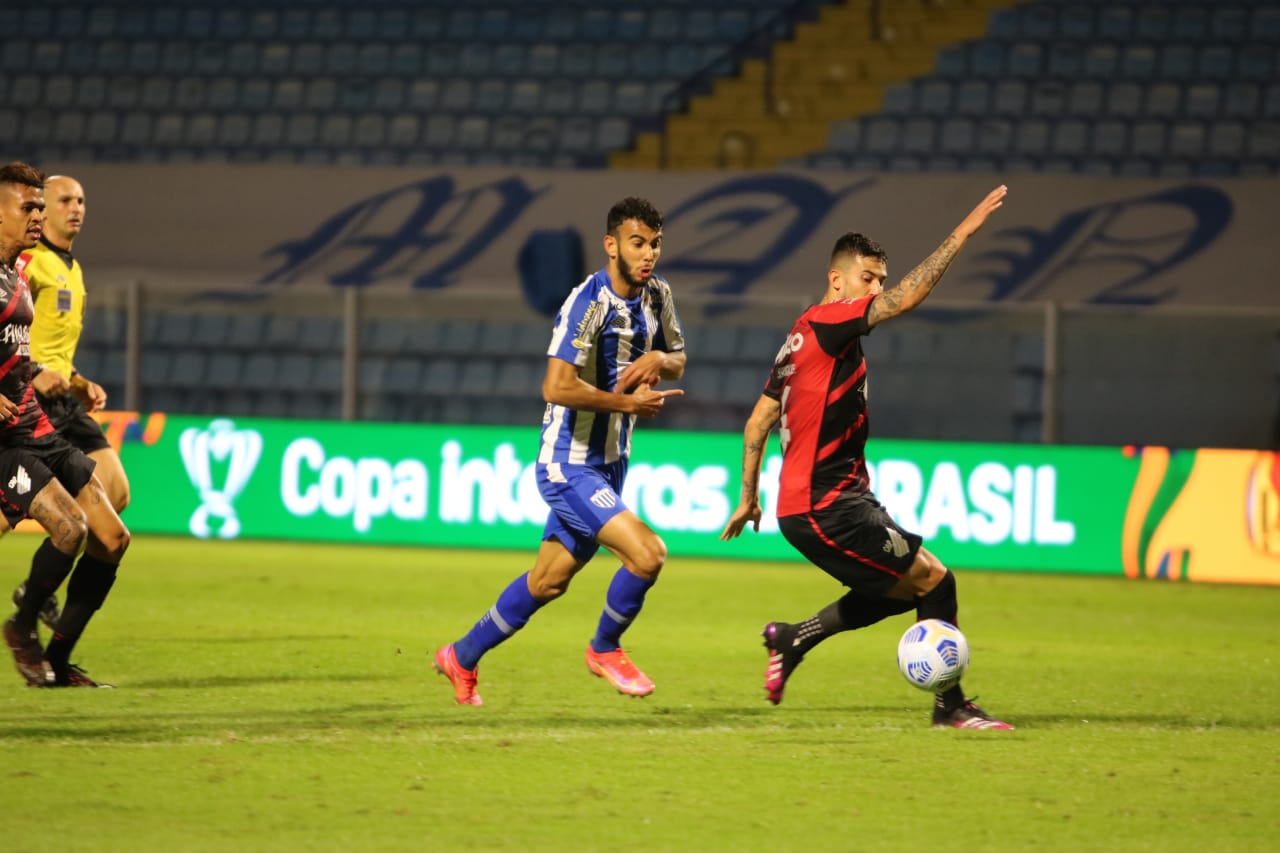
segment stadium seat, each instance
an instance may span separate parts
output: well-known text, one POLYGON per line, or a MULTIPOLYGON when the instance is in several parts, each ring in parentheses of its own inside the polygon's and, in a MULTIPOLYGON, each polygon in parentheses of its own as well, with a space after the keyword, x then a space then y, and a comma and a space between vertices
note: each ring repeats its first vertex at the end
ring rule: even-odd
POLYGON ((1014 133, 1012 123, 1009 119, 989 119, 979 122, 977 129, 977 150, 979 154, 996 155, 1007 153, 1011 147, 1014 133))
POLYGON ((1231 46, 1219 44, 1201 45, 1197 62, 1197 70, 1199 78, 1218 81, 1229 79, 1234 69, 1234 51, 1231 46))
POLYGON ((1107 115, 1126 118, 1136 116, 1140 111, 1143 95, 1143 88, 1141 84, 1130 82, 1118 82, 1111 85, 1108 90, 1106 108, 1107 115))
POLYGON ((1030 114, 1048 117, 1057 117, 1067 110, 1068 89, 1066 85, 1058 81, 1052 80, 1047 80, 1036 83, 1030 90, 1030 114))
POLYGON ((246 356, 242 368, 242 386, 250 390, 266 390, 277 391, 282 387, 279 378, 280 357, 273 353, 262 351, 252 353, 246 356))
POLYGON ((873 117, 864 124, 863 143, 864 150, 871 153, 886 154, 897 150, 900 143, 900 135, 901 129, 898 121, 890 117, 873 117))
POLYGON ((1145 158, 1159 158, 1165 155, 1166 147, 1166 127, 1164 123, 1156 120, 1140 120, 1133 125, 1130 143, 1130 153, 1136 157, 1145 158))
MULTIPOLYGON (((172 386, 180 388, 197 388, 206 381, 206 376, 208 357, 204 351, 190 348, 179 349, 173 357, 167 380, 172 386)), ((148 361, 159 356, 148 355, 144 357, 144 361, 148 361)))
POLYGON ((1058 10, 1051 6, 1040 4, 1025 7, 1019 10, 1019 35, 1028 38, 1043 42, 1051 41, 1059 36, 1059 17, 1058 10))
POLYGON ((907 81, 899 83, 891 83, 884 88, 881 105, 881 112, 890 115, 905 115, 911 113, 915 106, 915 91, 913 85, 907 81))
POLYGON ((1118 119, 1105 119, 1093 123, 1091 130, 1090 150, 1095 155, 1100 155, 1108 157, 1119 157, 1126 153, 1128 146, 1128 130, 1125 122, 1118 119))
POLYGON ((1072 41, 1087 42, 1094 38, 1095 32, 1095 10, 1083 4, 1074 4, 1060 10, 1058 18, 1057 34, 1060 38, 1072 41))
POLYGON ((945 154, 964 155, 973 150, 976 133, 976 127, 974 121, 968 118, 952 118, 944 121, 941 126, 938 149, 945 154))
POLYGON ((1015 116, 1021 116, 1026 110, 1028 95, 1027 85, 1023 81, 1003 80, 995 84, 992 96, 992 110, 996 115, 1015 116))
POLYGON ((1280 118, 1280 83, 1271 83, 1263 92, 1261 108, 1261 117, 1267 119, 1280 118))
POLYGON ((1169 119, 1178 116, 1182 99, 1182 89, 1177 83, 1154 83, 1146 88, 1146 95, 1143 106, 1143 113, 1149 116, 1169 119))
POLYGON ((1198 159, 1204 153, 1206 132, 1205 125, 1198 121, 1177 121, 1169 129, 1167 150, 1170 155, 1185 160, 1198 159))
POLYGON ((1211 13, 1209 32, 1214 40, 1226 42, 1239 42, 1245 40, 1249 35, 1249 26, 1250 16, 1248 10, 1240 6, 1225 6, 1214 8, 1211 13))
POLYGON ((969 71, 968 50, 964 45, 950 45, 943 47, 937 51, 934 72, 940 77, 955 79, 965 78, 969 71))
POLYGON ((1017 154, 1034 155, 1042 154, 1048 151, 1049 145, 1050 125, 1047 120, 1028 116, 1015 124, 1013 152, 1017 154))
POLYGON ((928 154, 933 152, 936 142, 937 128, 933 119, 921 116, 906 120, 902 127, 900 149, 908 154, 928 154))
POLYGON ((921 112, 934 116, 941 116, 949 114, 953 109, 953 94, 952 85, 949 81, 941 80, 927 80, 917 85, 918 101, 918 107, 921 112))
POLYGON ((237 389, 243 385, 243 357, 240 353, 231 351, 220 351, 212 354, 210 358, 205 379, 206 384, 215 389, 237 389))
POLYGON ((1039 43, 1021 42, 1010 46, 1008 51, 1006 73, 1016 78, 1025 79, 1030 79, 1038 77, 1042 71, 1044 63, 1043 55, 1044 49, 1039 43))
POLYGON ((1280 42, 1280 8, 1272 5, 1264 5, 1258 4, 1252 9, 1248 31, 1253 39, 1273 43, 1280 42))
POLYGON ((1270 121, 1254 123, 1249 127, 1246 139, 1246 153, 1252 158, 1274 160, 1280 156, 1280 123, 1270 121))
POLYGON ((1053 154, 1065 157, 1079 157, 1084 155, 1088 149, 1089 125, 1086 120, 1077 118, 1065 118, 1056 122, 1053 127, 1050 148, 1053 154))
POLYGON ((852 153, 859 150, 862 142, 862 124, 856 120, 844 120, 833 122, 830 126, 827 146, 831 151, 852 153))
POLYGON ((1223 121, 1210 123, 1205 153, 1210 157, 1223 159, 1229 161, 1241 159, 1245 151, 1245 126, 1237 121, 1223 121))
POLYGON ((1097 23, 1098 37, 1108 41, 1122 42, 1130 38, 1134 24, 1134 12, 1132 7, 1123 5, 1107 4, 1105 8, 1100 11, 1097 23))
POLYGON ((959 84, 956 90, 955 110, 962 115, 977 117, 984 115, 988 109, 991 95, 989 83, 982 80, 968 80, 959 84))
POLYGON ((1006 53, 1004 44, 994 41, 979 41, 970 46, 968 65, 970 74, 991 79, 998 79, 1005 76, 1006 53))
POLYGON ((1192 43, 1204 39, 1208 33, 1209 25, 1209 17, 1206 9, 1198 4, 1192 3, 1180 3, 1177 8, 1173 10, 1168 38, 1173 40, 1192 43))

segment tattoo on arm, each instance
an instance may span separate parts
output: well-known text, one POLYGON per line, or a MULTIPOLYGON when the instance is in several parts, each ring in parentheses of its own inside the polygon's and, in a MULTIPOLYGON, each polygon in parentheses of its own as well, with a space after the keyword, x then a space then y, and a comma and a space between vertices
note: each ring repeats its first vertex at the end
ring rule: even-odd
POLYGON ((872 325, 911 310, 923 302, 946 271, 958 253, 962 244, 954 235, 950 235, 935 251, 896 285, 882 292, 873 300, 867 322, 872 325))
POLYGON ((744 442, 741 499, 741 503, 753 503, 758 502, 759 476, 768 442, 769 435, 779 418, 780 406, 778 402, 768 397, 762 397, 749 420, 744 431, 744 442))

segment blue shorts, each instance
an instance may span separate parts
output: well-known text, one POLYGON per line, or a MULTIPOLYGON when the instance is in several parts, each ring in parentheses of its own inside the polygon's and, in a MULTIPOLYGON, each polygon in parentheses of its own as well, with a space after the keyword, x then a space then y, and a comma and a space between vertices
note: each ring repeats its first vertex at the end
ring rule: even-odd
POLYGON ((543 541, 556 537, 579 561, 589 561, 599 549, 598 532, 609 520, 627 509, 620 495, 628 464, 623 461, 603 467, 554 463, 535 465, 537 485, 544 499, 551 509, 543 534, 543 541))

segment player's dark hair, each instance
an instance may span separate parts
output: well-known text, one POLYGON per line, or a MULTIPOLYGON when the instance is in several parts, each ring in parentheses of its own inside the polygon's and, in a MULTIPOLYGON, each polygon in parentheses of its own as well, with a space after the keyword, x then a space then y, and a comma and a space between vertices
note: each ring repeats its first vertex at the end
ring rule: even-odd
POLYGON ((45 181, 45 173, 23 162, 15 161, 0 167, 0 184, 15 184, 38 188, 43 188, 45 181))
POLYGON ((636 197, 628 197, 615 204, 608 213, 606 225, 606 233, 611 234, 624 222, 630 219, 635 219, 654 231, 660 231, 663 226, 663 216, 648 200, 636 197))
POLYGON ((887 264, 887 254, 880 244, 860 233, 854 232, 847 232, 839 238, 836 242, 831 255, 831 262, 833 266, 838 258, 845 255, 854 256, 861 256, 866 258, 875 259, 887 264))

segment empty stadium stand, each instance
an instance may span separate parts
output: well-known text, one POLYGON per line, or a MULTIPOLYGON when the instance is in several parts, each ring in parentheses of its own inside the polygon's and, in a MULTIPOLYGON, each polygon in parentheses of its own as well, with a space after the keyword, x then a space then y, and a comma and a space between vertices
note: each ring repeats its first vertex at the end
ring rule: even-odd
POLYGON ((791 161, 812 167, 907 171, 1044 171, 1101 175, 1220 176, 1276 175, 1280 159, 1280 4, 1255 0, 1226 3, 1089 3, 1043 0, 992 11, 985 36, 940 48, 930 72, 885 86, 878 110, 832 123, 825 147, 791 161))
MULTIPOLYGON (((9 37, 0 56, 0 146, 8 157, 41 163, 230 161, 344 165, 668 168, 772 167, 911 172, 1043 172, 1115 176, 1274 176, 1280 168, 1280 2, 1148 0, 825 0, 658 0, 633 8, 580 0, 503 0, 462 6, 443 0, 373 0, 355 5, 302 0, 96 0, 62 4, 0 6, 0 25, 9 37)), ((255 313, 251 307, 149 307, 139 330, 138 406, 179 412, 338 418, 344 394, 341 317, 255 313)), ((877 371, 876 434, 1034 442, 1044 435, 1044 337, 1037 318, 1000 317, 973 347, 973 326, 917 318, 867 340, 877 371), (969 371, 919 371, 921 358, 943 359, 961 341, 969 371)), ((541 411, 537 390, 549 327, 545 321, 366 317, 359 328, 356 415, 372 419, 533 424, 541 411)), ((1213 411, 1241 426, 1222 443, 1258 444, 1242 408, 1249 399, 1274 399, 1280 347, 1272 330, 1198 331, 1221 370, 1240 378, 1213 408, 1188 411, 1176 388, 1154 388, 1146 353, 1107 319, 1081 313, 1062 345, 1062 439, 1196 441, 1213 411), (1102 411, 1121 412, 1140 434, 1109 434, 1102 411), (1140 402, 1124 391, 1133 381, 1152 389, 1140 402)), ((783 329, 709 323, 690 329, 688 396, 658 428, 740 429, 783 329)), ((79 357, 80 368, 125 399, 128 323, 121 305, 94 303, 79 357)), ((1179 354, 1162 363, 1194 376, 1200 362, 1179 354)))

